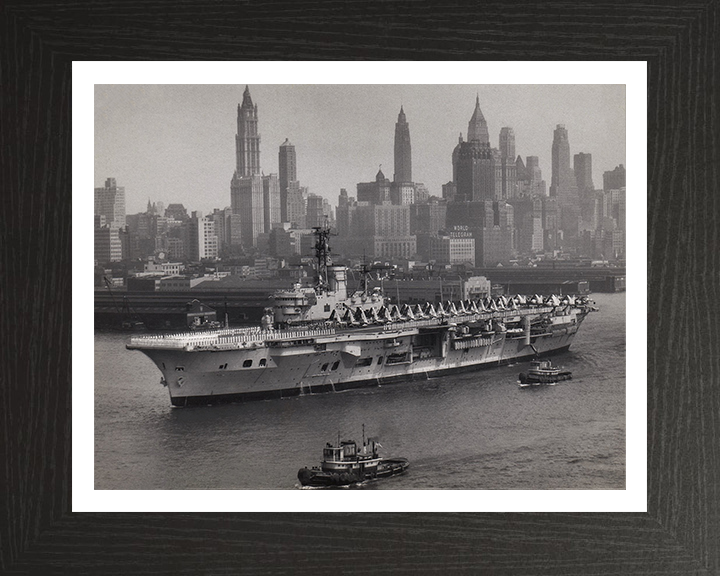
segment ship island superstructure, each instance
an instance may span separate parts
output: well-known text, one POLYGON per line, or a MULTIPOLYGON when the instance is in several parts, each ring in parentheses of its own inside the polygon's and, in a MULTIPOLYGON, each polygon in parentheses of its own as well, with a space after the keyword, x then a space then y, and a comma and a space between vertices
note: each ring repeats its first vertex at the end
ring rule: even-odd
POLYGON ((317 269, 314 287, 297 285, 274 293, 274 306, 267 309, 259 327, 226 328, 204 332, 137 336, 130 339, 127 348, 145 353, 162 372, 162 379, 174 406, 297 396, 303 394, 335 391, 413 379, 423 379, 438 375, 507 363, 513 360, 567 350, 587 314, 596 309, 586 296, 517 296, 418 304, 388 304, 380 289, 369 292, 365 287, 348 295, 345 266, 332 266, 329 255, 329 229, 319 226, 315 229, 317 269))

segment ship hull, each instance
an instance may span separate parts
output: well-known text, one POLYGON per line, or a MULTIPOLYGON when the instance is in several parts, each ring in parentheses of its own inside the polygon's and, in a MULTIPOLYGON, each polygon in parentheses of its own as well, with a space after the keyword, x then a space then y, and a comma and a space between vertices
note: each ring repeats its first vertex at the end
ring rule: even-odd
POLYGON ((579 317, 575 323, 558 329, 552 333, 534 337, 512 337, 507 334, 491 334, 481 338, 459 339, 442 328, 422 335, 378 332, 338 334, 325 344, 312 343, 281 347, 260 346, 246 350, 212 350, 188 352, 183 350, 149 349, 142 350, 161 369, 173 406, 200 405, 279 398, 338 391, 434 377, 502 365, 520 359, 561 352, 569 348, 583 317, 579 317))
POLYGON ((382 459, 376 469, 371 472, 356 470, 343 470, 335 472, 328 472, 316 469, 303 468, 298 471, 298 479, 302 486, 319 487, 346 486, 373 479, 380 479, 398 475, 405 473, 409 466, 407 459, 401 458, 390 458, 386 459, 382 459))

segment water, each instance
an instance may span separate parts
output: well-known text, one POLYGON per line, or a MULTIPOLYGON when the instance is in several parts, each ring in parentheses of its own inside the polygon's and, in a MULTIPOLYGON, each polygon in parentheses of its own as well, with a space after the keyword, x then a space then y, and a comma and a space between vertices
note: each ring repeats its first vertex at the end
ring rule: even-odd
POLYGON ((297 469, 319 464, 323 445, 338 436, 360 441, 364 422, 367 434, 382 442, 381 456, 406 456, 412 465, 406 475, 364 484, 361 489, 396 490, 419 489, 625 489, 625 294, 593 294, 601 312, 588 315, 569 352, 553 357, 554 363, 573 371, 573 379, 553 386, 518 388, 517 374, 528 369, 528 362, 417 382, 407 382, 366 389, 212 407, 172 408, 158 370, 145 355, 124 349, 127 334, 95 333, 95 489, 298 489, 297 469))

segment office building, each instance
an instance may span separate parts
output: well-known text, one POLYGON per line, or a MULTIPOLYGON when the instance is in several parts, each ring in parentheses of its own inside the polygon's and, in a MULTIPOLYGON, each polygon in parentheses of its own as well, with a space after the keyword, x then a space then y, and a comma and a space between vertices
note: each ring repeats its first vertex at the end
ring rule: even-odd
POLYGON ((542 197, 536 195, 534 196, 521 196, 508 201, 513 207, 514 213, 515 235, 515 244, 518 254, 523 255, 531 255, 537 253, 542 252, 544 248, 544 238, 542 222, 542 197))
POLYGON ((581 196, 585 195, 589 192, 594 192, 594 186, 592 178, 592 155, 588 153, 579 153, 574 155, 573 167, 575 175, 578 192, 581 196))
POLYGON ((428 260, 432 260, 439 264, 446 264, 453 265, 464 264, 474 267, 476 255, 475 250, 475 241, 473 234, 467 226, 456 226, 444 231, 441 231, 438 235, 430 237, 430 248, 428 260))
POLYGON ((124 227, 126 224, 125 189, 116 185, 116 178, 107 178, 104 188, 94 188, 94 214, 104 216, 107 226, 124 227))
POLYGON ((475 242, 475 265, 481 267, 492 266, 509 261, 513 253, 514 217, 513 207, 503 201, 487 201, 449 203, 447 207, 447 226, 451 228, 456 227, 465 227, 471 232, 475 242))
POLYGON ((262 175, 263 191, 263 213, 264 227, 263 232, 268 233, 283 221, 281 217, 281 199, 279 181, 277 174, 262 175))
POLYGON ((249 248, 257 246, 257 236, 265 231, 264 186, 262 176, 258 175, 239 177, 235 174, 231 182, 231 206, 233 214, 239 215, 241 220, 240 227, 243 247, 249 248))
POLYGON ((101 267, 111 262, 117 262, 123 260, 123 254, 119 227, 104 225, 94 229, 94 238, 95 260, 101 267))
POLYGON ((402 105, 395 128, 394 151, 394 175, 393 182, 397 184, 404 183, 412 183, 412 170, 411 147, 409 127, 402 105))
POLYGON ((312 193, 308 194, 307 201, 306 224, 307 228, 320 227, 325 225, 325 220, 326 214, 324 204, 324 197, 312 193))
POLYGON ((502 127, 499 138, 499 147, 501 162, 501 193, 500 198, 507 200, 513 198, 517 195, 517 171, 515 151, 515 136, 512 127, 502 127))
POLYGON ((286 222, 291 221, 288 215, 288 188, 291 182, 297 181, 296 152, 294 146, 286 139, 279 149, 279 180, 280 198, 281 218, 282 222, 286 222))
POLYGON ((626 168, 621 164, 613 170, 604 172, 603 177, 603 191, 614 190, 618 190, 626 186, 626 168))
POLYGON ((447 202, 436 199, 423 203, 417 203, 410 206, 410 234, 426 233, 435 234, 446 228, 447 202))
POLYGON ((391 203, 391 182, 386 178, 381 169, 379 169, 374 182, 362 183, 357 183, 357 202, 366 202, 372 204, 391 203))
POLYGON ((580 204, 576 176, 570 165, 570 151, 568 133, 564 125, 558 124, 554 132, 552 148, 552 176, 550 192, 550 196, 557 199, 560 211, 560 229, 564 232, 560 239, 562 247, 568 250, 574 250, 579 227, 580 213, 580 204))
POLYGON ((289 222, 292 228, 296 228, 301 229, 306 227, 307 201, 308 190, 307 187, 301 187, 299 182, 297 180, 288 182, 286 196, 286 214, 284 222, 289 222))
POLYGON ((480 108, 478 96, 476 100, 476 106, 468 126, 467 142, 463 141, 461 133, 458 143, 453 152, 453 182, 455 186, 455 192, 454 201, 459 202, 468 202, 497 199, 502 196, 502 162, 500 152, 490 146, 487 123, 480 108))
POLYGON ((539 158, 536 156, 527 156, 524 163, 519 155, 516 160, 517 186, 517 196, 536 196, 534 195, 544 196, 547 194, 546 183, 542 178, 542 173, 539 164, 539 158))
POLYGON ((238 177, 248 177, 260 174, 260 136, 258 132, 258 107, 253 104, 248 85, 244 90, 242 104, 237 107, 236 160, 236 172, 238 177))
POLYGON ((570 168, 570 151, 568 133, 564 125, 558 124, 554 132, 552 148, 552 175, 550 191, 550 196, 557 198, 561 207, 579 207, 577 182, 574 171, 570 168))
POLYGON ((216 232, 215 222, 212 217, 203 217, 201 212, 193 212, 187 224, 188 228, 188 238, 189 242, 188 251, 188 256, 191 261, 199 262, 205 259, 217 259, 219 254, 218 249, 218 240, 216 232))

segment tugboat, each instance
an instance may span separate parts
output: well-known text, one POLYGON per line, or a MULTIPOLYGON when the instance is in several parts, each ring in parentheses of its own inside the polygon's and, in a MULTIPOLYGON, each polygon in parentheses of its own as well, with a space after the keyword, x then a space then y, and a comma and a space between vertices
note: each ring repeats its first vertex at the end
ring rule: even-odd
POLYGON ((530 368, 527 373, 519 373, 519 386, 524 387, 533 385, 548 384, 554 384, 560 381, 572 379, 572 371, 563 370, 559 367, 553 366, 550 360, 533 360, 530 368))
POLYGON ((355 441, 351 440, 340 441, 339 434, 337 444, 327 443, 323 451, 323 459, 320 467, 303 468, 298 471, 298 479, 302 486, 320 487, 337 486, 347 486, 375 478, 384 478, 404 473, 410 465, 406 458, 382 458, 378 456, 377 448, 381 446, 373 440, 365 441, 363 425, 363 442, 360 451, 355 441))

